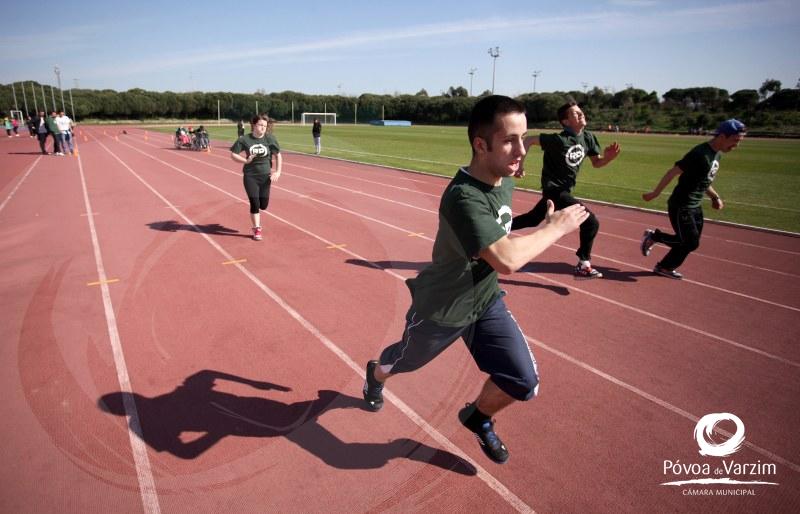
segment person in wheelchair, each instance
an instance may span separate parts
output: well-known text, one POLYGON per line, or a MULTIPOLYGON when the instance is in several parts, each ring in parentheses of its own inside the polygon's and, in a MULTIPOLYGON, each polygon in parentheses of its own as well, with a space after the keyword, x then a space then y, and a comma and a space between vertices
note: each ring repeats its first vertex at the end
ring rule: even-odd
POLYGON ((203 125, 200 125, 193 133, 194 136, 193 143, 194 148, 198 150, 207 150, 209 147, 209 141, 208 134, 206 130, 203 125))

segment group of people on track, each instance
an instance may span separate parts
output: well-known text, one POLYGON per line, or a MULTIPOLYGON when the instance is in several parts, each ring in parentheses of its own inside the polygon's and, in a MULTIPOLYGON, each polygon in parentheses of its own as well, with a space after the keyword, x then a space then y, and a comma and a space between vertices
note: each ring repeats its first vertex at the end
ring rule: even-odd
MULTIPOLYGON (((528 136, 525 105, 506 96, 494 95, 478 100, 471 113, 467 134, 473 155, 469 165, 460 168, 444 190, 439 207, 439 224, 433 247, 431 264, 406 281, 412 297, 401 339, 383 349, 378 358, 367 363, 363 393, 367 408, 375 412, 383 407, 383 386, 390 377, 420 369, 461 337, 479 369, 488 376, 478 396, 458 412, 459 421, 475 435, 483 452, 493 461, 501 464, 509 458, 508 449, 494 430, 494 416, 510 404, 537 396, 539 381, 537 363, 520 328, 503 301, 505 294, 498 286, 498 274, 512 274, 568 233, 579 229, 579 244, 574 272, 575 279, 600 279, 604 275, 591 264, 591 252, 600 224, 589 208, 572 195, 582 163, 587 156, 595 168, 605 167, 619 157, 622 148, 615 142, 602 149, 596 136, 586 129, 586 117, 575 101, 564 104, 557 112, 563 131, 528 136), (543 150, 542 198, 530 211, 513 218, 510 204, 515 179, 524 176, 523 161, 532 145, 543 150), (510 232, 544 224, 541 229, 512 239, 510 232)), ((714 209, 724 208, 722 198, 711 185, 718 172, 721 156, 737 147, 747 132, 744 123, 733 119, 720 123, 712 139, 696 146, 670 168, 651 192, 641 195, 646 202, 655 199, 675 178, 679 179, 668 201, 669 218, 675 233, 646 229, 639 250, 647 257, 656 242, 669 247, 669 252, 653 267, 656 274, 674 279, 683 278, 677 269, 698 246, 703 226, 702 198, 709 195, 714 209)), ((251 120, 251 134, 241 134, 230 149, 232 159, 243 164, 244 186, 248 199, 254 240, 262 240, 260 213, 268 208, 270 183, 280 177, 283 161, 268 117, 260 114, 251 120)), ((319 131, 311 130, 317 144, 319 131)))

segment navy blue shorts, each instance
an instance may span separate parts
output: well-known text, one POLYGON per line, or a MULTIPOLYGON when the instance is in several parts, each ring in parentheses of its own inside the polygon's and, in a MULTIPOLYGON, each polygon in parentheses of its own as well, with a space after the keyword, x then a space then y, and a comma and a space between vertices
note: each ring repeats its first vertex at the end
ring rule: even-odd
POLYGON ((380 357, 381 370, 394 374, 409 372, 420 368, 429 362, 461 336, 480 370, 488 374, 495 385, 514 399, 522 401, 530 399, 538 393, 539 378, 536 362, 520 328, 500 297, 488 307, 479 320, 464 327, 444 326, 429 320, 418 319, 412 308, 407 315, 405 328, 402 339, 384 349, 380 357))

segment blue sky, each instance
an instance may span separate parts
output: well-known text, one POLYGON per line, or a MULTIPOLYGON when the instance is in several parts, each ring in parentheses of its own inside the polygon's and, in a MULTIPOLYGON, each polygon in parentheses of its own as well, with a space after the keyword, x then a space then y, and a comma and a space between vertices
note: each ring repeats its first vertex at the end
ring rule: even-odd
POLYGON ((424 87, 432 96, 457 85, 470 89, 470 69, 475 68, 471 89, 475 95, 492 87, 492 60, 487 49, 500 47, 500 57, 496 59, 495 93, 515 95, 533 90, 533 71, 541 71, 536 79, 536 91, 577 90, 598 86, 615 92, 631 85, 661 94, 673 87, 714 86, 733 92, 746 88, 757 89, 766 78, 780 79, 784 87, 794 87, 800 79, 800 4, 795 0, 628 0, 492 2, 484 1, 360 1, 209 2, 202 0, 115 2, 93 1, 6 3, 2 8, 5 29, 0 37, 0 84, 31 80, 55 84, 54 65, 60 66, 63 88, 78 87, 125 90, 137 87, 157 91, 228 91, 241 92, 293 90, 312 94, 415 93, 424 87))

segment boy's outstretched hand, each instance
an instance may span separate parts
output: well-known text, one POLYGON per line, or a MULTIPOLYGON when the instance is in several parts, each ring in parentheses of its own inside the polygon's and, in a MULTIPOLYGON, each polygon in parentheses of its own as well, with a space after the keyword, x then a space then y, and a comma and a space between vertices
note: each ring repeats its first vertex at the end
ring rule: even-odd
POLYGON ((589 213, 582 204, 574 204, 556 212, 553 202, 547 199, 547 223, 552 225, 566 234, 575 230, 588 218, 589 213))

